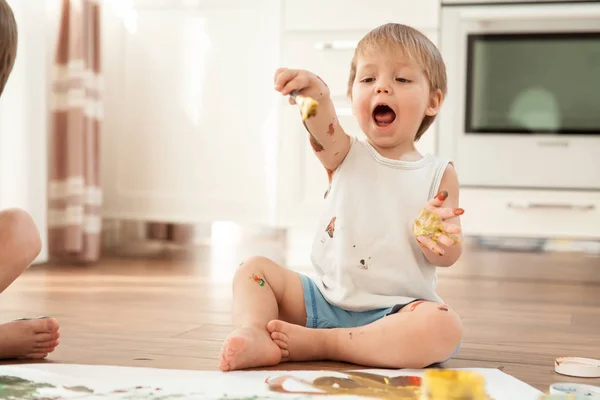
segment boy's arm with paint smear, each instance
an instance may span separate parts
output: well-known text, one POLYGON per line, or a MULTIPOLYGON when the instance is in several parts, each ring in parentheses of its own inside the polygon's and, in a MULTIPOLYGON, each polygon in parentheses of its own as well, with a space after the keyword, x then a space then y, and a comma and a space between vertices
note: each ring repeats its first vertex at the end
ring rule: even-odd
MULTIPOLYGON (((283 95, 288 96, 294 91, 298 91, 301 95, 311 97, 319 103, 316 115, 302 121, 309 134, 309 140, 315 154, 326 169, 330 177, 347 155, 350 147, 350 137, 345 133, 340 124, 330 95, 330 90, 323 80, 311 72, 303 70, 281 68, 276 71, 274 79, 275 83, 275 89, 283 95)), ((294 100, 290 97, 290 103, 295 104, 294 100)))

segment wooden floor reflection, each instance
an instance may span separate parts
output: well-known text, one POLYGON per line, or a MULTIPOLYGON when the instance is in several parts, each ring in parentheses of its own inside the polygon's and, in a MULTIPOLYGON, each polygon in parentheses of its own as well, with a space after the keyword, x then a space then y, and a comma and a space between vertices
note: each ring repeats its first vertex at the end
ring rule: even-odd
MULTIPOLYGON (((53 315, 61 322, 61 344, 48 362, 115 365, 186 369, 216 369, 220 347, 230 328, 231 291, 230 280, 239 262, 249 255, 261 254, 284 263, 287 252, 280 244, 258 244, 206 246, 191 255, 187 253, 167 252, 144 259, 117 257, 102 260, 98 265, 82 266, 45 265, 32 267, 0 297, 0 312, 4 321, 25 316, 53 315)), ((554 358, 561 356, 600 357, 600 258, 588 255, 565 253, 556 254, 495 252, 468 248, 460 262, 452 268, 440 271, 438 287, 441 297, 456 309, 464 319, 465 335, 462 348, 446 367, 487 367, 498 368, 544 391, 554 382, 582 382, 600 384, 600 379, 578 379, 557 375, 553 369, 554 358)), ((345 364, 331 363, 282 364, 278 369, 348 368, 345 364)))

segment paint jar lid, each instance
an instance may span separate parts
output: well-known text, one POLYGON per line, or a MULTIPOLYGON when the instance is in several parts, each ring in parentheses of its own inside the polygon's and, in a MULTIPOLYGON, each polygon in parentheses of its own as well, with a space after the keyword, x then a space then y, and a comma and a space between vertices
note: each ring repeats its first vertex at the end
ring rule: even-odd
POLYGON ((578 377, 593 378, 600 377, 600 360, 590 359, 592 358, 570 357, 560 357, 555 360, 555 371, 560 374, 565 375, 578 377))

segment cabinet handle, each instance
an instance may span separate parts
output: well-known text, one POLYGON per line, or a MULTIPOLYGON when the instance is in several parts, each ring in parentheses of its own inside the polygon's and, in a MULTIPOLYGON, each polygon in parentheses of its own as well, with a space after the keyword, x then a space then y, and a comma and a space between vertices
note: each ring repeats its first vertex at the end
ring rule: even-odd
POLYGON ((539 146, 548 147, 567 147, 569 146, 569 142, 565 140, 563 141, 554 141, 550 140, 548 141, 539 141, 537 142, 539 146))
POLYGON ((315 49, 322 51, 351 50, 356 49, 357 41, 331 41, 329 42, 320 42, 315 44, 315 49))
POLYGON ((546 203, 524 202, 510 202, 506 203, 508 208, 521 209, 566 209, 584 211, 590 211, 595 209, 596 207, 594 203, 583 204, 563 203, 546 203))

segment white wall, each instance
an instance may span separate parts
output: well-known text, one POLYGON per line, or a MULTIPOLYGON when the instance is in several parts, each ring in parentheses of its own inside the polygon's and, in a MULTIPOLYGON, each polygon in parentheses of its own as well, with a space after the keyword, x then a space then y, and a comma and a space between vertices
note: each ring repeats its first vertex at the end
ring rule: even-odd
POLYGON ((47 136, 47 42, 46 33, 47 25, 45 0, 7 0, 15 14, 19 29, 19 43, 17 59, 11 76, 0 101, 0 209, 11 207, 21 207, 31 214, 42 236, 43 248, 36 262, 42 262, 47 260, 46 196, 47 164, 46 140, 47 136))

